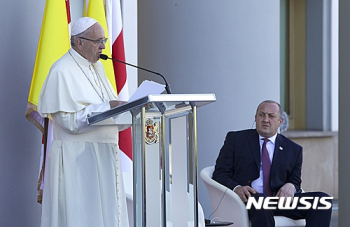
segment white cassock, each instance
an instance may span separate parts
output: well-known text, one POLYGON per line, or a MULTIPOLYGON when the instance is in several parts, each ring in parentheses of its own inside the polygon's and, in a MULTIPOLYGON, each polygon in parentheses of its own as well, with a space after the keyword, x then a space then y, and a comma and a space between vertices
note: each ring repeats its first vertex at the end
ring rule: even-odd
POLYGON ((110 109, 108 100, 118 100, 117 96, 105 75, 103 67, 99 61, 92 64, 72 49, 53 64, 42 88, 38 104, 38 112, 44 117, 50 116, 53 121, 53 139, 46 161, 42 208, 42 227, 129 227, 126 203, 119 157, 118 138, 118 131, 128 126, 116 124, 116 119, 110 119, 99 125, 87 125, 86 121, 87 115, 92 112, 101 112, 110 109))

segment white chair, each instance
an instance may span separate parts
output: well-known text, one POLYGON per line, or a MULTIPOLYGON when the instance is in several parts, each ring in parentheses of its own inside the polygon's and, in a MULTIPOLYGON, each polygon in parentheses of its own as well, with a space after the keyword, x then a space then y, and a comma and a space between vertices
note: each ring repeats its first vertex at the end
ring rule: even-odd
MULTIPOLYGON (((236 193, 212 179, 212 174, 214 170, 214 166, 210 166, 203 169, 200 173, 200 175, 205 184, 210 198, 212 210, 211 219, 235 223, 230 226, 234 227, 238 226, 241 227, 250 227, 248 213, 246 209, 244 204, 236 193)), ((294 220, 286 217, 280 216, 275 216, 275 226, 282 227, 305 226, 306 224, 304 219, 298 220, 294 220)))
MULTIPOLYGON (((133 177, 132 173, 128 172, 123 172, 123 176, 125 193, 126 197, 127 207, 129 222, 129 227, 133 227, 134 226, 133 223, 133 177)), ((201 227, 205 227, 205 220, 203 211, 202 207, 200 203, 198 203, 198 226, 201 227)), ((194 225, 193 221, 189 221, 188 226, 194 226, 194 225)), ((167 226, 172 226, 172 223, 168 223, 167 226)))

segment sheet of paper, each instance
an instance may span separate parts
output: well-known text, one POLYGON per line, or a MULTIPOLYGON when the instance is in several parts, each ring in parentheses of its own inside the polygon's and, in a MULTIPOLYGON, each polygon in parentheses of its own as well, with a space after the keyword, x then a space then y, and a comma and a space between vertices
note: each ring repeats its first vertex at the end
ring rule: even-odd
POLYGON ((131 97, 129 98, 128 102, 132 102, 133 101, 144 97, 149 95, 156 94, 161 94, 165 89, 165 85, 160 84, 153 81, 144 80, 141 84, 131 97))
MULTIPOLYGON (((129 98, 128 102, 131 102, 149 95, 156 94, 161 94, 165 89, 165 85, 160 84, 153 81, 144 80, 141 84, 131 97, 129 98)), ((130 112, 126 112, 112 118, 109 118, 104 120, 100 122, 94 123, 94 125, 119 124, 117 125, 127 125, 131 124, 132 121, 130 112)), ((92 112, 91 114, 90 112, 90 117, 100 114, 100 112, 92 112)))

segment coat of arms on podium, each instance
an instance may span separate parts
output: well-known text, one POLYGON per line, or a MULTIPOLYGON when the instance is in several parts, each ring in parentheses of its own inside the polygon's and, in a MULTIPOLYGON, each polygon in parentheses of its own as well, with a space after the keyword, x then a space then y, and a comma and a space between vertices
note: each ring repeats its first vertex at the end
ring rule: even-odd
POLYGON ((153 122, 153 119, 149 119, 147 120, 146 121, 145 129, 146 133, 145 142, 148 144, 152 144, 159 143, 159 133, 158 124, 157 122, 153 122))

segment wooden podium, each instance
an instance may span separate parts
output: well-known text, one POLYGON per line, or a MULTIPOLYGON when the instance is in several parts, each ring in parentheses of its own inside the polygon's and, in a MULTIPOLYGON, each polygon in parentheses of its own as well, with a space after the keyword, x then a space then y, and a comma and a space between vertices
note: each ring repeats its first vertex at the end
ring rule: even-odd
POLYGON ((197 186, 198 182, 197 165, 197 108, 216 101, 215 94, 162 94, 158 95, 150 95, 104 112, 92 114, 88 119, 88 124, 94 124, 103 120, 123 114, 129 114, 132 119, 133 143, 133 208, 134 226, 140 227, 151 226, 198 226, 198 201, 197 186))

